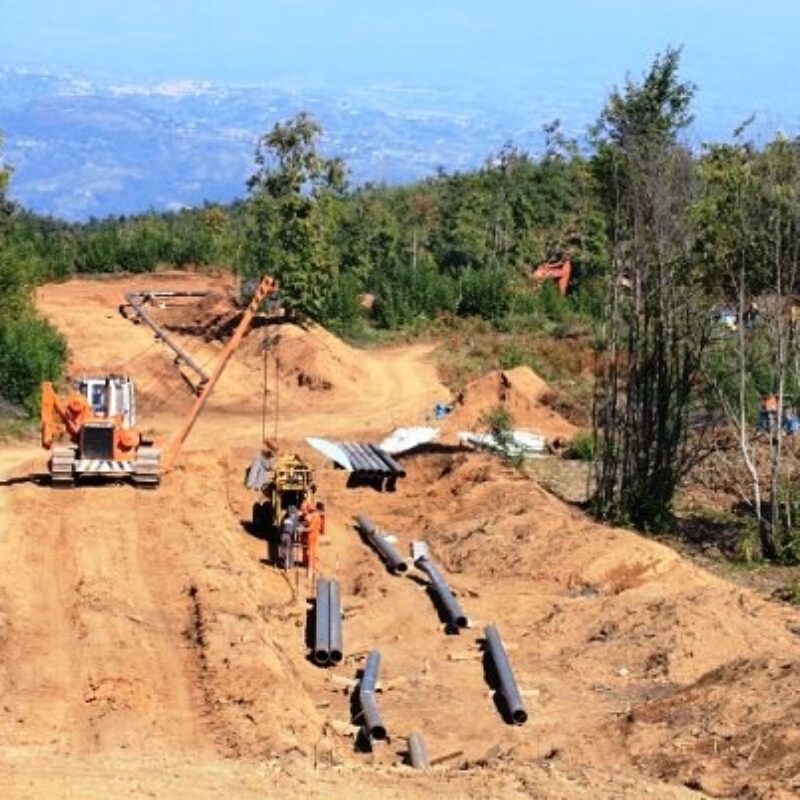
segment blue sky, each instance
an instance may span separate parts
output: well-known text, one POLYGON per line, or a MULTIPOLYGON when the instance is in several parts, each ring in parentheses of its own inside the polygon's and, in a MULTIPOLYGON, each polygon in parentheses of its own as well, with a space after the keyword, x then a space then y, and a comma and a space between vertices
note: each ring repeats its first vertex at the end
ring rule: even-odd
POLYGON ((135 80, 191 78, 238 83, 260 83, 280 79, 356 83, 388 80, 466 89, 478 85, 510 96, 545 92, 598 100, 630 70, 638 74, 667 43, 685 45, 684 74, 701 86, 701 103, 733 105, 795 116, 800 107, 800 82, 794 80, 796 39, 800 31, 800 4, 794 0, 767 0, 758 4, 741 0, 673 0, 656 4, 642 0, 549 0, 404 0, 392 4, 373 0, 125 0, 0 0, 0 64, 44 64, 135 80))

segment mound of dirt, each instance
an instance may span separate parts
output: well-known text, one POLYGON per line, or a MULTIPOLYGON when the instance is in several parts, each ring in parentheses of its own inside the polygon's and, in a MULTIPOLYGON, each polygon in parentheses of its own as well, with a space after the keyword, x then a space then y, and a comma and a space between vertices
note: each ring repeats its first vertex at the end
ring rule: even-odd
POLYGON ((227 334, 242 314, 242 309, 235 303, 231 294, 212 291, 204 297, 196 299, 170 301, 151 310, 152 316, 167 330, 201 337, 207 340, 219 339, 227 334))
MULTIPOLYGON (((264 353, 268 351, 271 364, 277 359, 279 376, 288 387, 299 387, 316 391, 361 384, 365 379, 363 354, 358 352, 318 325, 301 326, 292 322, 268 320, 258 316, 236 355, 238 362, 256 373, 263 372, 264 353)), ((178 300, 153 310, 152 314, 166 329, 186 336, 199 337, 207 341, 226 342, 241 317, 242 309, 235 302, 231 293, 213 292, 198 300, 178 300)))
POLYGON ((549 438, 569 439, 574 436, 578 429, 552 409, 547 406, 545 402, 550 390, 546 382, 527 367, 519 367, 509 370, 493 371, 471 382, 457 397, 455 409, 446 420, 444 426, 447 431, 474 430, 480 426, 482 416, 495 407, 505 408, 510 414, 515 428, 529 430, 549 438))
POLYGON ((239 359, 254 369, 263 367, 265 349, 269 352, 270 365, 277 359, 279 374, 287 386, 326 391, 336 388, 342 390, 359 391, 370 382, 365 366, 364 354, 349 346, 319 325, 311 325, 304 328, 294 323, 284 322, 254 329, 240 349, 239 359))
POLYGON ((665 697, 635 706, 622 725, 629 747, 637 762, 650 773, 695 787, 715 797, 751 796, 755 785, 766 786, 770 797, 797 797, 800 788, 800 661, 775 657, 739 658, 706 674, 692 684, 672 691, 665 697))

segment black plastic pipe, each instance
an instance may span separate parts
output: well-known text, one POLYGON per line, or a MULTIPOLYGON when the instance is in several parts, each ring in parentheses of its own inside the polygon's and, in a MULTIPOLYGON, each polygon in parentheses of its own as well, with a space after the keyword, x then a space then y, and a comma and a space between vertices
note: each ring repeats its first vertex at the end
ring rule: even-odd
POLYGON ((408 756, 410 765, 416 769, 426 770, 430 768, 430 763, 425 743, 422 737, 419 733, 413 732, 408 736, 408 756))
POLYGON ((386 464, 390 471, 399 477, 406 477, 406 472, 402 465, 398 462, 387 452, 375 445, 368 445, 368 447, 373 454, 383 462, 386 464))
POLYGON ((439 571, 430 559, 421 556, 414 564, 429 576, 431 590, 436 594, 445 610, 451 629, 457 630, 461 628, 467 628, 469 623, 466 615, 439 571))
POLYGON ((332 579, 328 582, 329 598, 328 610, 329 616, 329 659, 331 664, 338 664, 343 660, 342 622, 340 591, 339 581, 332 579))
POLYGON ((376 703, 375 692, 380 664, 380 654, 376 649, 369 652, 364 670, 359 685, 359 701, 363 718, 363 726, 368 738, 372 740, 386 740, 387 732, 376 703))
POLYGON ((392 545, 385 537, 378 533, 370 519, 364 515, 357 515, 356 522, 359 528, 364 534, 371 545, 379 554, 386 563, 391 572, 396 573, 405 573, 408 569, 408 563, 400 556, 392 545))
POLYGON ((330 598, 328 581, 323 578, 318 578, 316 584, 315 625, 314 660, 321 665, 329 664, 331 658, 330 633, 330 598))
POLYGON ((520 693, 509 661, 499 633, 495 625, 491 624, 485 628, 485 637, 489 652, 495 667, 500 686, 499 691, 504 701, 511 720, 518 725, 524 724, 528 718, 528 714, 523 705, 520 693))
POLYGON ((354 443, 354 446, 367 464, 368 464, 370 472, 371 471, 378 474, 391 474, 391 472, 385 464, 373 454, 363 445, 359 443, 354 443))
POLYGON ((359 472, 373 472, 372 468, 355 446, 354 443, 346 442, 344 445, 345 450, 349 458, 354 471, 359 472))

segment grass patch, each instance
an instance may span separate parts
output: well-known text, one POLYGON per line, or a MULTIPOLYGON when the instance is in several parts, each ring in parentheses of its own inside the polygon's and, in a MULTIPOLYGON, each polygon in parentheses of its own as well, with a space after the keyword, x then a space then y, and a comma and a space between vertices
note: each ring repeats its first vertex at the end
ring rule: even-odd
POLYGON ((32 438, 36 434, 38 426, 36 421, 29 418, 5 417, 0 416, 0 442, 13 442, 32 438))

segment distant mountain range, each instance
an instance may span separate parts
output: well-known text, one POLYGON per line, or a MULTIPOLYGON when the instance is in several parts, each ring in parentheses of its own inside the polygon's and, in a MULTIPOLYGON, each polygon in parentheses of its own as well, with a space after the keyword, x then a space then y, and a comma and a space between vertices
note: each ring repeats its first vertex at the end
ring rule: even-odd
MULTIPOLYGON (((455 92, 390 84, 344 88, 283 85, 239 87, 191 81, 173 81, 143 84, 85 77, 43 69, 0 67, 0 128, 6 135, 5 159, 15 167, 11 196, 27 208, 72 220, 153 209, 176 209, 209 201, 228 201, 243 196, 257 138, 276 123, 301 111, 308 111, 325 127, 324 151, 347 160, 352 182, 401 182, 434 174, 437 169, 462 170, 478 166, 509 140, 536 154, 543 145, 542 125, 558 117, 565 121, 566 133, 581 134, 599 111, 603 98, 556 99, 539 97, 509 98, 500 92, 455 92)), ((732 108, 714 117, 714 128, 729 132, 745 115, 732 108)))

